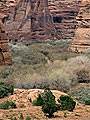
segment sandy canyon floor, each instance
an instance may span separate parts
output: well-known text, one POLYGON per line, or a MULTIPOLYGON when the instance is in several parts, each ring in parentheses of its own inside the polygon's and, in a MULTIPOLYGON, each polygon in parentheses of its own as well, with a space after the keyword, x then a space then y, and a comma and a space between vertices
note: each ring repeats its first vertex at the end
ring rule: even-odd
MULTIPOLYGON (((18 120, 20 120, 20 114, 22 113, 24 117, 25 120, 27 116, 30 116, 31 118, 31 120, 50 120, 48 119, 53 120, 90 120, 90 106, 86 106, 82 105, 81 104, 77 102, 77 104, 75 110, 72 112, 64 111, 59 111, 54 114, 55 116, 55 117, 50 119, 50 118, 45 117, 41 109, 41 107, 37 106, 33 106, 32 103, 30 103, 29 99, 31 98, 33 100, 37 97, 38 93, 42 93, 43 91, 44 90, 36 89, 38 90, 34 89, 27 90, 23 89, 15 89, 14 95, 11 95, 7 97, 0 99, 0 103, 6 100, 13 101, 16 103, 17 107, 18 108, 14 109, 4 110, 0 109, 0 120, 14 120, 15 116, 17 119, 18 120), (64 113, 66 112, 67 116, 68 117, 64 117, 64 113)), ((54 90, 52 91, 56 98, 56 100, 58 99, 60 95, 65 94, 65 93, 58 91, 54 90)))

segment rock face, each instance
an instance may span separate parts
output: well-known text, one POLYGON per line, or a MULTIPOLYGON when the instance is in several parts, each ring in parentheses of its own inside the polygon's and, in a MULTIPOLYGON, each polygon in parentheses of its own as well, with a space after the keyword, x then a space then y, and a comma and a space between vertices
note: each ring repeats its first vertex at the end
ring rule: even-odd
POLYGON ((9 14, 9 18, 7 22, 6 23, 6 27, 9 34, 9 39, 15 40, 15 41, 19 40, 23 40, 40 41, 44 41, 42 42, 49 40, 71 39, 74 37, 76 25, 77 25, 77 22, 75 18, 78 14, 80 7, 79 3, 80 5, 81 0, 57 0, 59 1, 53 0, 19 0, 19 1, 14 9, 12 7, 11 12, 11 14, 9 14))
MULTIPOLYGON (((12 0, 14 1, 11 6, 15 6, 16 7, 12 7, 8 10, 9 3, 6 9, 4 9, 4 12, 7 13, 7 10, 8 12, 8 14, 7 15, 2 18, 4 18, 3 21, 5 23, 9 36, 9 40, 18 41, 16 40, 27 41, 25 40, 34 41, 38 41, 42 42, 50 40, 56 40, 69 39, 73 39, 70 48, 73 51, 82 51, 85 49, 90 48, 90 0, 46 0, 12 0)), ((1 12, 3 10, 3 8, 1 8, 0 11, 1 12)))
POLYGON ((8 65, 12 64, 11 56, 9 52, 8 43, 7 35, 6 35, 4 27, 1 21, 0 22, 0 65, 3 65, 8 64, 8 65))
POLYGON ((13 11, 13 14, 9 14, 11 15, 8 17, 11 19, 7 22, 6 27, 8 28, 7 31, 9 32, 10 38, 14 39, 15 40, 26 40, 39 41, 43 41, 49 39, 49 38, 51 39, 55 38, 53 37, 58 35, 57 34, 53 24, 53 20, 49 10, 48 7, 48 0, 31 0, 27 1, 23 0, 20 0, 17 4, 13 11))
POLYGON ((51 0, 49 3, 49 8, 51 13, 53 17, 54 27, 55 25, 56 30, 59 35, 61 40, 64 39, 72 39, 74 37, 75 33, 75 31, 77 23, 76 17, 79 11, 80 7, 81 0, 51 0))
POLYGON ((72 51, 82 52, 84 50, 90 48, 90 0, 83 0, 81 4, 81 7, 77 17, 76 18, 78 22, 77 28, 76 31, 75 36, 70 47, 72 51))

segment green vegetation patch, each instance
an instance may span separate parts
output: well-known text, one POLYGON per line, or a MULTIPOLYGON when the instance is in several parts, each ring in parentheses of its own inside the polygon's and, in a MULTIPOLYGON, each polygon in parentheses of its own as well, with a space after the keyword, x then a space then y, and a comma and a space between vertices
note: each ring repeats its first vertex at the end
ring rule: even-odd
POLYGON ((85 105, 90 105, 90 99, 86 99, 88 100, 85 100, 85 105))
POLYGON ((60 104, 60 109, 63 110, 73 111, 75 107, 76 103, 71 96, 65 95, 61 95, 58 100, 58 101, 60 104))
POLYGON ((78 89, 73 90, 68 94, 70 95, 74 97, 76 97, 74 98, 80 102, 80 103, 85 104, 89 104, 90 100, 90 87, 86 87, 82 86, 83 87, 79 87, 78 89))
MULTIPOLYGON (((33 101, 33 105, 40 106, 42 106, 42 110, 46 116, 51 117, 55 116, 53 115, 55 111, 56 112, 59 110, 64 110, 73 111, 75 108, 76 103, 73 99, 73 98, 67 95, 61 95, 58 100, 58 105, 55 100, 55 96, 53 94, 50 90, 49 88, 46 88, 42 94, 41 95, 39 94, 37 99, 33 101)), ((67 114, 64 114, 64 117, 67 117, 67 114)))
POLYGON ((9 87, 4 84, 5 83, 0 83, 0 98, 3 98, 9 94, 11 94, 11 96, 14 92, 14 87, 15 86, 11 85, 9 87))
POLYGON ((10 109, 17 108, 15 103, 12 101, 7 101, 9 100, 2 102, 0 105, 0 109, 7 109, 12 108, 10 109))
POLYGON ((31 120, 31 117, 29 116, 27 116, 26 120, 31 120))
POLYGON ((33 105, 38 106, 42 106, 43 104, 43 100, 40 93, 39 95, 38 93, 38 95, 37 99, 32 102, 33 105))

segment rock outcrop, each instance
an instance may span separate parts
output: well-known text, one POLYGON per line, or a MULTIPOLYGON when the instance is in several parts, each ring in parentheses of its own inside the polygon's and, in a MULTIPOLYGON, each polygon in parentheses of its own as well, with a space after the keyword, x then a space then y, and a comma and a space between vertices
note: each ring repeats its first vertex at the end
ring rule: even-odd
POLYGON ((2 22, 0 20, 0 65, 7 65, 5 64, 9 65, 12 64, 11 56, 9 51, 8 44, 7 34, 5 33, 5 29, 2 22))
POLYGON ((3 6, 0 10, 1 13, 5 12, 5 15, 3 21, 5 23, 9 36, 9 40, 18 41, 18 40, 25 41, 27 40, 32 41, 38 41, 42 42, 50 40, 57 40, 68 39, 72 39, 72 43, 70 47, 71 50, 74 51, 79 52, 84 50, 85 49, 90 48, 90 0, 46 0, 9 0, 15 2, 11 2, 11 6, 16 6, 10 8, 10 4, 7 2, 8 3, 7 7, 3 10, 3 6), (8 14, 6 14, 7 12, 8 10, 8 14))
POLYGON ((13 10, 12 8, 13 12, 14 13, 9 15, 10 20, 8 21, 7 22, 6 27, 8 28, 7 30, 9 33, 10 39, 19 40, 23 40, 40 41, 44 41, 48 39, 53 39, 55 35, 56 36, 58 37, 54 26, 53 23, 53 19, 48 8, 48 0, 31 0, 27 1, 23 0, 20 0, 17 4, 15 8, 13 10))
POLYGON ((40 41, 44 41, 42 42, 49 40, 56 40, 67 39, 71 39, 73 38, 75 34, 75 30, 77 23, 76 19, 75 19, 78 13, 80 8, 80 4, 81 0, 57 0, 59 1, 53 0, 30 0, 32 1, 25 0, 20 1, 20 0, 19 1, 14 9, 12 8, 7 22, 6 25, 7 30, 9 34, 9 39, 15 40, 15 41, 19 40, 23 40, 40 41))
POLYGON ((50 0, 49 3, 49 8, 51 13, 53 17, 54 26, 55 26, 57 33, 58 35, 59 33, 60 39, 60 40, 65 39, 71 39, 73 38, 75 34, 75 30, 77 25, 77 22, 76 17, 78 13, 80 8, 81 0, 50 0))
POLYGON ((81 52, 85 50, 86 49, 90 48, 90 0, 83 0, 81 4, 81 7, 77 17, 76 18, 76 19, 78 22, 77 28, 75 34, 75 36, 70 47, 72 51, 81 52))

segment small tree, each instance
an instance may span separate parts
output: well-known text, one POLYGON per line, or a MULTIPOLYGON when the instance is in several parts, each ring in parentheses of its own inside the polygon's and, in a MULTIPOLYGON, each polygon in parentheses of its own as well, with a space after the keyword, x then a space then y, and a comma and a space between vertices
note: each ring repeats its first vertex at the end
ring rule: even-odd
POLYGON ((7 109, 12 108, 12 109, 17 107, 15 103, 13 101, 9 101, 7 100, 3 102, 0 104, 0 109, 7 109))
POLYGON ((4 83, 0 83, 0 98, 3 98, 8 95, 9 91, 9 89, 4 83))
POLYGON ((85 100, 85 105, 90 105, 90 99, 86 99, 88 100, 85 100))
POLYGON ((3 97, 8 96, 9 92, 12 96, 14 92, 14 86, 13 85, 9 85, 11 86, 9 87, 3 83, 0 83, 0 98, 5 98, 3 97))
POLYGON ((43 104, 43 100, 40 94, 38 94, 38 98, 35 100, 34 100, 32 104, 38 106, 42 106, 43 104))
POLYGON ((44 91, 44 93, 42 95, 43 102, 44 104, 50 101, 55 101, 55 97, 52 92, 51 92, 49 88, 46 88, 44 91))
POLYGON ((56 104, 55 97, 52 92, 51 92, 49 88, 46 88, 44 91, 43 95, 42 96, 43 101, 42 110, 46 115, 49 115, 47 116, 51 118, 52 117, 54 112, 58 111, 60 107, 58 106, 60 105, 56 104))
POLYGON ((74 107, 75 109, 76 102, 73 100, 74 99, 67 95, 61 95, 58 100, 58 101, 60 104, 60 109, 63 110, 73 111, 74 107))
POLYGON ((12 101, 10 101, 9 104, 11 108, 17 108, 16 104, 12 101))
POLYGON ((12 96, 14 92, 14 87, 15 86, 11 85, 10 84, 9 91, 11 94, 12 96))
POLYGON ((26 120, 31 120, 30 116, 27 116, 26 120))

